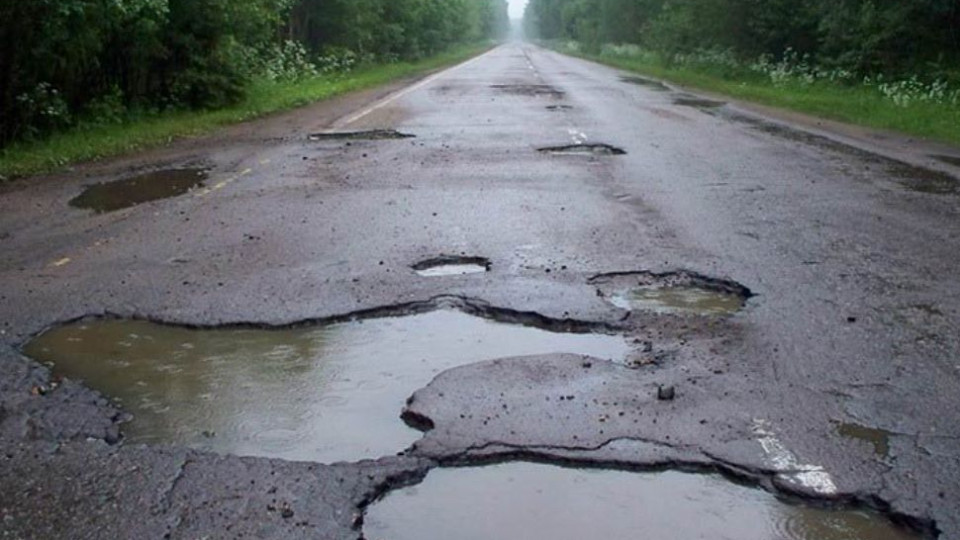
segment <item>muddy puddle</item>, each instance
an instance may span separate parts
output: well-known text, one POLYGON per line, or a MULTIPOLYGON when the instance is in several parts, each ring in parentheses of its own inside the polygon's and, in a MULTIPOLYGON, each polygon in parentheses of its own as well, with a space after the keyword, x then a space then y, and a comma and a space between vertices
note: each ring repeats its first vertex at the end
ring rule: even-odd
POLYGON ((635 76, 624 76, 620 78, 621 82, 638 85, 657 91, 669 91, 669 88, 662 82, 643 77, 635 76))
POLYGON ((70 205, 78 208, 91 209, 98 213, 110 212, 157 200, 179 196, 203 185, 203 181, 207 178, 207 170, 196 168, 174 169, 156 171, 111 182, 95 184, 86 188, 81 194, 70 201, 70 205))
POLYGON ((624 150, 607 144, 574 144, 570 145, 566 145, 546 147, 537 149, 539 152, 554 155, 576 155, 599 156, 624 155, 627 153, 624 150))
POLYGON ((359 140, 386 140, 415 138, 415 135, 404 133, 391 129, 374 129, 372 130, 316 133, 309 135, 309 139, 315 141, 359 140))
POLYGON ((882 458, 889 458, 890 448, 890 439, 891 433, 881 429, 873 428, 854 423, 836 423, 836 429, 838 434, 843 437, 860 441, 872 447, 876 455, 882 458))
POLYGON ((224 453, 327 462, 380 457, 402 451, 421 436, 398 418, 407 398, 444 370, 474 362, 508 356, 569 352, 622 361, 630 349, 620 336, 552 332, 533 327, 502 323, 446 309, 423 314, 284 329, 254 329, 248 328, 194 329, 130 320, 86 320, 55 328, 37 337, 24 349, 27 355, 43 363, 53 363, 55 373, 82 381, 116 401, 135 417, 121 428, 128 443, 171 443, 224 453))
POLYGON ((578 470, 540 464, 513 463, 483 467, 433 470, 422 484, 393 492, 367 509, 363 535, 371 540, 523 540, 534 539, 567 540, 601 539, 608 540, 664 539, 799 540, 904 540, 921 538, 871 511, 833 510, 785 503, 766 492, 733 483, 720 476, 677 472, 639 473, 602 470, 578 470))
POLYGON ((641 272, 606 275, 595 277, 589 281, 598 286, 598 293, 616 307, 630 311, 647 311, 655 313, 689 314, 702 315, 731 315, 740 311, 752 294, 747 288, 730 281, 713 279, 687 272, 678 272, 661 274, 641 272))
POLYGON ((440 257, 438 258, 429 260, 418 263, 412 266, 412 269, 419 275, 423 277, 440 277, 464 275, 471 274, 484 273, 490 270, 491 264, 488 259, 480 257, 440 257))

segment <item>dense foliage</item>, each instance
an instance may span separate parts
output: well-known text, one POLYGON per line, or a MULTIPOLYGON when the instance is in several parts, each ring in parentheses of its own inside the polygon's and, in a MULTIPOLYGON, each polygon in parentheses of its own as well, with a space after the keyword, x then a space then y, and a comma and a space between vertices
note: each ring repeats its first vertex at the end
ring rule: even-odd
POLYGON ((634 44, 670 57, 718 50, 741 62, 767 57, 779 62, 785 56, 792 56, 820 67, 845 70, 860 76, 881 74, 894 77, 924 72, 931 80, 955 75, 960 62, 960 2, 955 0, 530 0, 525 19, 527 35, 544 39, 573 40, 598 50, 605 44, 634 44))
POLYGON ((507 8, 505 0, 5 0, 0 3, 0 146, 16 139, 35 138, 80 122, 116 122, 134 113, 189 107, 213 108, 237 101, 254 78, 293 78, 347 69, 361 62, 418 59, 458 43, 498 37, 507 28, 507 8))

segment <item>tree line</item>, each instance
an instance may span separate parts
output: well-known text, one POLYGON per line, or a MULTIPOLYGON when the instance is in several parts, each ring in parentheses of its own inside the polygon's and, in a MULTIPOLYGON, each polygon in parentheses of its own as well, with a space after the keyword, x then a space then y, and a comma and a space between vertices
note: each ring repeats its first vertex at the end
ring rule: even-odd
POLYGON ((960 65, 960 1, 952 0, 530 0, 524 22, 528 36, 551 40, 575 40, 589 47, 599 48, 603 44, 633 44, 661 53, 666 57, 706 50, 727 51, 744 61, 767 55, 795 55, 827 67, 849 70, 862 75, 900 75, 923 73, 956 80, 960 65))
POLYGON ((507 32, 507 1, 503 0, 6 0, 0 4, 0 147, 15 140, 42 136, 82 121, 118 121, 133 111, 151 112, 182 108, 216 108, 240 100, 251 81, 259 77, 291 77, 344 68, 366 62, 414 60, 440 52, 455 44, 495 38, 507 32))

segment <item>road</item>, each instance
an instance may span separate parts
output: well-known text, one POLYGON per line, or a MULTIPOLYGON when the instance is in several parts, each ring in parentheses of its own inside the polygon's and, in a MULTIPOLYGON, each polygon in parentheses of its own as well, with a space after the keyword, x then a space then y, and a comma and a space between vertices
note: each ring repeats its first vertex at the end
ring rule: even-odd
POLYGON ((960 241, 960 207, 949 177, 960 169, 927 156, 947 149, 737 105, 684 101, 686 93, 633 79, 613 69, 522 44, 510 44, 413 84, 372 91, 224 130, 213 136, 0 187, 0 510, 5 538, 219 536, 357 538, 361 508, 388 488, 417 480, 439 463, 465 463, 507 455, 601 463, 718 468, 782 493, 822 499, 865 502, 949 539, 960 537, 960 286, 956 273, 960 241), (52 388, 48 371, 19 353, 32 336, 58 323, 104 314, 199 326, 238 323, 272 325, 428 310, 446 306, 502 320, 557 328, 592 325, 626 335, 636 351, 656 361, 634 369, 600 364, 586 376, 582 359, 559 355, 454 369, 421 389, 408 408, 408 421, 433 426, 406 454, 333 465, 218 455, 176 446, 143 446, 119 442, 124 415, 106 400, 71 380, 52 388), (742 285, 752 293, 743 310, 729 317, 678 316, 614 307, 604 286, 675 272, 722 287, 742 285), (189 166, 210 170, 205 189, 100 215, 67 205, 86 185, 159 168, 189 166), (538 370, 558 372, 580 398, 638 397, 630 407, 648 412, 638 421, 617 421, 617 410, 604 402, 550 422, 557 403, 533 403, 521 374, 538 370), (422 279, 409 266, 445 253, 489 259, 490 272, 472 276, 422 279), (392 140, 310 140, 312 132, 392 128, 416 138, 392 140), (608 144, 626 154, 564 154, 540 149, 576 144, 608 144), (500 409, 498 423, 463 418, 460 412, 500 409), (280 504, 294 509, 292 520, 266 508, 280 504), (674 400, 658 400, 658 387, 674 387, 674 400), (855 426, 867 436, 845 436, 840 426, 855 426), (479 385, 488 392, 469 396, 457 390, 479 385), (613 416, 598 432, 596 418, 613 416))

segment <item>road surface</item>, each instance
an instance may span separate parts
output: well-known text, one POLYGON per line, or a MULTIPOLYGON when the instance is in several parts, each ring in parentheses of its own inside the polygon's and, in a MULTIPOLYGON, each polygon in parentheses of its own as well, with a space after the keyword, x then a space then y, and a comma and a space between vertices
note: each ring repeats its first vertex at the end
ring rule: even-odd
POLYGON ((456 67, 410 84, 343 98, 153 151, 0 187, 0 537, 194 537, 242 534, 264 537, 357 538, 363 506, 386 489, 416 480, 439 463, 465 463, 507 455, 599 463, 717 467, 776 491, 813 498, 865 502, 947 538, 960 538, 960 281, 960 201, 949 177, 960 169, 927 156, 924 143, 765 114, 747 106, 706 102, 599 65, 522 44, 507 44, 456 67), (121 410, 76 382, 51 383, 49 372, 19 353, 32 336, 56 324, 102 314, 202 326, 238 323, 270 326, 445 307, 546 327, 594 326, 625 335, 645 366, 586 366, 582 359, 557 355, 454 369, 417 392, 407 411, 408 422, 434 427, 404 455, 333 465, 217 455, 173 446, 124 444, 121 410), (727 317, 681 316, 621 308, 607 301, 618 280, 655 279, 660 275, 691 276, 717 286, 744 286, 751 295, 742 311, 727 317), (100 214, 67 205, 87 185, 172 166, 209 169, 207 185, 184 195, 100 214), (548 420, 557 403, 531 404, 521 373, 558 372, 581 399, 599 398, 560 422, 548 420), (491 271, 474 276, 422 278, 410 266, 443 254, 488 258, 491 271), (312 133, 391 128, 416 138, 389 140, 310 140, 312 133), (602 143, 626 153, 558 152, 543 148, 602 143), (619 396, 647 414, 622 422, 608 396, 619 396), (463 418, 462 411, 500 410, 497 423, 463 418), (660 387, 673 388, 673 400, 657 399, 660 387), (486 392, 468 396, 460 390, 481 385, 486 392))

